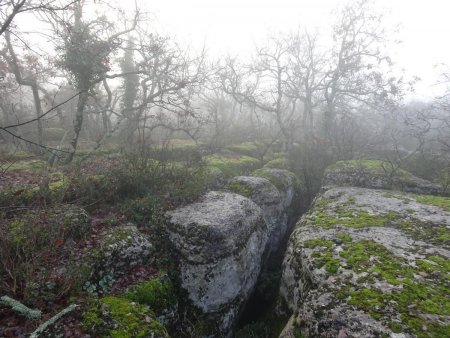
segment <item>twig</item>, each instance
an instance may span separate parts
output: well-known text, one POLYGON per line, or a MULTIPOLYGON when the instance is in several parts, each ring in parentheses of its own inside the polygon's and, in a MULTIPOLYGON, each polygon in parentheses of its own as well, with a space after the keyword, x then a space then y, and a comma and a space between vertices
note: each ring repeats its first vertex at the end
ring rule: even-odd
POLYGON ((43 313, 39 310, 29 308, 20 302, 16 300, 5 295, 0 298, 0 304, 2 304, 10 307, 15 311, 21 314, 30 319, 39 319, 43 313))
POLYGON ((40 325, 30 336, 30 338, 36 338, 42 333, 51 325, 53 324, 65 315, 77 308, 77 304, 71 304, 71 305, 61 311, 40 325))

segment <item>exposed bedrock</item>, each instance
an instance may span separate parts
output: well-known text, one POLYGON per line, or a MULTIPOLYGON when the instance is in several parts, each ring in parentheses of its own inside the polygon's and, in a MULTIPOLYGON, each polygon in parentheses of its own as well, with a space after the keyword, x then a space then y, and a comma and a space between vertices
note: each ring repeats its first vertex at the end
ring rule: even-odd
MULTIPOLYGON (((309 212, 300 219, 290 237, 283 265, 283 273, 280 291, 280 310, 291 314, 290 319, 280 337, 450 337, 450 302, 449 295, 450 265, 450 199, 445 197, 345 186, 328 186, 316 199, 309 212)), ((353 177, 331 180, 333 168, 327 171, 327 183, 352 183, 353 177)), ((428 188, 432 184, 420 180, 415 191, 431 192, 428 188)), ((362 176, 372 181, 368 172, 362 176)))
MULTIPOLYGON (((242 309, 252 292, 256 283, 267 256, 282 236, 286 233, 287 225, 286 211, 292 200, 289 190, 292 186, 288 184, 282 192, 266 178, 238 176, 230 182, 230 189, 236 193, 211 191, 198 202, 176 209, 168 214, 170 220, 169 233, 172 244, 181 256, 181 286, 188 292, 189 298, 195 306, 219 322, 220 332, 215 336, 230 335, 242 309)), ((280 181, 285 177, 280 173, 280 181)))

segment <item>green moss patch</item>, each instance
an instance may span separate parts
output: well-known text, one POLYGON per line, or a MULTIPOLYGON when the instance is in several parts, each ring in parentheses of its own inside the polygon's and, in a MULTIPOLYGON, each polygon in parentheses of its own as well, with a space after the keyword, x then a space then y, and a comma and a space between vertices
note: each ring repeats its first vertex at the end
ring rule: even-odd
POLYGON ((229 184, 229 189, 233 192, 243 196, 249 198, 253 195, 253 191, 252 187, 248 184, 244 182, 236 180, 232 180, 229 184))
POLYGON ((10 171, 35 171, 33 170, 43 169, 47 167, 47 162, 39 160, 34 160, 32 161, 21 161, 12 163, 12 164, 7 166, 9 172, 10 171))
POLYGON ((437 196, 429 195, 413 195, 415 199, 419 202, 424 204, 436 206, 446 211, 450 211, 450 198, 448 197, 437 196))
POLYGON ((269 168, 274 168, 279 169, 290 170, 291 168, 291 164, 289 160, 285 157, 279 157, 281 158, 277 158, 270 161, 265 164, 264 167, 269 168))
POLYGON ((280 169, 276 169, 273 173, 270 168, 266 168, 261 168, 256 170, 251 173, 251 176, 266 178, 268 180, 280 191, 286 191, 289 184, 292 184, 296 192, 302 191, 303 184, 301 180, 297 176, 291 172, 287 170, 280 169), (278 175, 279 172, 283 175, 278 175))
POLYGON ((174 307, 177 301, 174 288, 171 282, 167 276, 163 276, 132 286, 129 291, 124 294, 124 297, 135 302, 149 306, 157 316, 162 315, 165 311, 174 307))
POLYGON ((169 337, 165 327, 157 321, 149 308, 125 298, 112 296, 108 296, 97 300, 91 301, 84 313, 83 318, 83 327, 91 333, 98 335, 120 338, 128 338, 137 337, 141 338, 148 337, 169 337))
POLYGON ((320 239, 312 239, 303 243, 304 248, 313 248, 312 256, 314 268, 324 268, 330 274, 336 274, 340 266, 352 270, 359 276, 356 283, 349 280, 343 280, 343 284, 337 287, 336 296, 348 304, 368 313, 376 320, 381 320, 392 317, 392 313, 398 313, 402 321, 389 324, 397 332, 408 332, 420 337, 440 337, 442 333, 448 334, 450 327, 438 321, 426 320, 426 315, 443 316, 443 318, 450 315, 450 300, 448 296, 450 289, 448 282, 450 278, 450 264, 445 258, 438 256, 429 256, 422 260, 417 260, 415 266, 402 258, 393 255, 382 245, 372 241, 346 241, 342 244, 342 250, 338 253, 333 252, 336 244, 332 241, 320 239), (376 281, 382 281, 390 285, 390 293, 378 288, 376 281))
POLYGON ((245 155, 250 157, 257 156, 259 148, 258 145, 252 142, 245 142, 239 144, 228 146, 227 149, 228 149, 239 154, 245 155))
POLYGON ((235 157, 231 158, 217 155, 213 155, 209 156, 205 159, 208 166, 217 168, 223 173, 225 177, 232 177, 247 173, 259 167, 261 162, 255 158, 247 156, 235 157))

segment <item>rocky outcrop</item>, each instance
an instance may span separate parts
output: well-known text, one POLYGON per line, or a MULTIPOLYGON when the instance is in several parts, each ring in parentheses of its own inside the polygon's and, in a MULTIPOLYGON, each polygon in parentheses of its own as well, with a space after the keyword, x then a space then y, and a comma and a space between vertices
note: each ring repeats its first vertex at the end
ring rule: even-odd
MULTIPOLYGON (((310 211, 301 218, 290 238, 283 266, 282 282, 280 291, 282 302, 280 309, 286 309, 292 315, 280 337, 445 337, 450 335, 450 303, 448 299, 450 271, 450 199, 443 197, 409 194, 402 192, 370 189, 357 187, 328 187, 316 200, 310 211)), ((327 183, 352 183, 353 177, 332 177, 333 168, 327 171, 327 183)), ((421 185, 419 191, 429 191, 421 185)), ((369 178, 369 182, 379 182, 369 178)))
POLYGON ((182 287, 186 289, 192 302, 205 313, 214 314, 219 318, 222 331, 227 332, 233 324, 241 306, 252 290, 258 277, 262 262, 262 256, 268 237, 268 227, 263 218, 261 210, 254 202, 240 195, 231 193, 209 192, 201 201, 175 210, 169 214, 171 224, 170 231, 170 237, 173 244, 180 253, 182 257, 181 275, 182 287))
POLYGON ((291 204, 295 190, 293 174, 284 170, 269 169, 271 177, 280 187, 281 191, 268 178, 242 176, 236 177, 229 183, 229 189, 234 192, 209 192, 198 202, 177 209, 168 213, 169 221, 169 238, 181 257, 181 285, 188 293, 189 298, 196 307, 219 323, 219 332, 209 332, 215 336, 230 335, 242 309, 254 288, 266 258, 276 247, 287 230, 287 207, 291 204))
POLYGON ((153 251, 153 246, 145 236, 134 226, 122 226, 110 230, 104 237, 97 250, 93 251, 89 250, 83 260, 91 274, 88 279, 83 288, 90 293, 102 294, 108 291, 115 281, 115 280, 123 275, 131 268, 140 264, 150 264, 153 251))
POLYGON ((279 190, 281 199, 281 203, 284 208, 289 208, 293 200, 296 191, 301 189, 301 183, 299 179, 291 172, 283 169, 267 168, 260 168, 262 169, 255 170, 252 174, 252 176, 260 177, 268 179, 275 187, 279 190))
MULTIPOLYGON (((261 209, 265 220, 269 228, 269 234, 268 253, 275 250, 279 245, 281 240, 286 234, 288 226, 287 205, 286 196, 282 199, 282 194, 268 179, 260 177, 242 176, 237 176, 230 182, 229 186, 232 191, 247 197, 257 204, 261 209)), ((292 188, 292 184, 282 192, 286 195, 286 191, 285 190, 292 188)), ((289 207, 292 200, 292 196, 289 201, 289 207)))
POLYGON ((386 162, 375 160, 354 160, 350 161, 341 161, 329 167, 325 172, 323 185, 352 186, 379 189, 392 189, 420 194, 432 194, 434 195, 442 193, 442 188, 438 185, 417 177, 401 169, 394 170, 392 165, 386 162))

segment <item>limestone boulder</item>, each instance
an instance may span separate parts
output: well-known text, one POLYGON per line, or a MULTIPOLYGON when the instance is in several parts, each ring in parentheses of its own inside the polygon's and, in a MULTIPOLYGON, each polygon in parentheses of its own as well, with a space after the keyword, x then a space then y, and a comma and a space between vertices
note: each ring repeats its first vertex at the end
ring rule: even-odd
POLYGON ((323 186, 333 185, 338 186, 353 186, 378 189, 392 189, 420 194, 431 194, 436 195, 442 193, 442 188, 438 185, 415 176, 408 172, 401 169, 395 169, 387 162, 375 160, 353 160, 349 161, 341 161, 329 167, 324 174, 323 186))
POLYGON ((296 191, 300 188, 299 185, 301 184, 297 177, 292 172, 283 169, 269 168, 264 167, 253 172, 252 175, 253 176, 265 178, 271 182, 280 192, 280 198, 282 206, 286 209, 290 207, 293 201, 296 191))
POLYGON ((288 220, 286 202, 282 197, 291 186, 289 184, 283 192, 281 192, 267 179, 262 177, 243 176, 239 176, 232 179, 229 185, 230 190, 234 192, 249 198, 260 207, 261 207, 264 218, 269 227, 269 237, 268 248, 269 252, 276 250, 279 245, 281 240, 286 234, 288 226, 288 220))
POLYGON ((187 292, 192 303, 204 313, 214 316, 217 320, 222 334, 228 334, 234 325, 239 312, 252 291, 259 275, 263 259, 263 254, 269 235, 269 227, 265 221, 261 208, 251 200, 238 194, 222 192, 209 192, 198 202, 177 209, 168 213, 170 222, 169 235, 172 243, 181 256, 181 280, 182 286, 187 292))
POLYGON ((281 300, 279 308, 291 314, 291 318, 280 337, 447 337, 450 331, 450 302, 448 297, 450 273, 450 198, 410 194, 402 192, 370 189, 357 187, 331 187, 317 197, 310 211, 301 218, 290 238, 283 266, 283 273, 280 290, 281 300))

